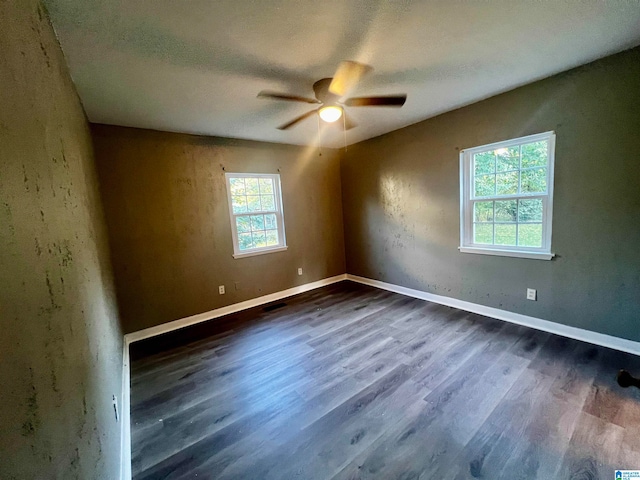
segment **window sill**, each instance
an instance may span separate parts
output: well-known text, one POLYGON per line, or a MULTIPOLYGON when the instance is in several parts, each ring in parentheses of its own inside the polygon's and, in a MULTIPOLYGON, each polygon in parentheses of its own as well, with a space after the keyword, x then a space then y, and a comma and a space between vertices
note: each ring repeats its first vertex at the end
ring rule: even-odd
POLYGON ((280 247, 270 248, 258 250, 254 250, 244 253, 237 253, 233 254, 233 258, 236 259, 254 256, 271 253, 279 252, 287 250, 289 248, 286 246, 282 246, 280 247))
POLYGON ((523 251, 503 250, 474 247, 459 247, 459 251, 462 253, 468 253, 499 256, 516 257, 520 258, 544 260, 550 260, 556 255, 552 253, 523 251))

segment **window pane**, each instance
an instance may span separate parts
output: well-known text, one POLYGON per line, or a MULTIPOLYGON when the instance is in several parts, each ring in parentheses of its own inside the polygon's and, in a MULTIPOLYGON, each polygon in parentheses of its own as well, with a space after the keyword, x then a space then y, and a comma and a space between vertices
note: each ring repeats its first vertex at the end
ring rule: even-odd
POLYGON ((272 195, 261 195, 262 210, 265 211, 271 211, 275 210, 275 205, 274 196, 272 195))
POLYGON ((519 170, 519 146, 514 147, 504 148, 496 150, 496 160, 497 158, 496 168, 498 172, 512 170, 519 170))
POLYGON ((542 221, 543 209, 542 199, 523 199, 519 201, 518 222, 538 222, 542 221))
POLYGON ((495 245, 505 245, 516 246, 516 224, 495 224, 495 245))
POLYGON ((251 230, 254 231, 259 230, 263 230, 265 229, 264 222, 264 216, 262 215, 252 215, 251 218, 251 230))
POLYGON ((268 246, 277 245, 278 243, 278 234, 277 230, 267 230, 266 234, 267 244, 268 246))
POLYGON ((240 178, 230 178, 230 182, 231 192, 232 195, 244 195, 245 193, 245 188, 244 179, 240 178))
POLYGON ((252 233, 254 246, 257 248, 263 247, 267 246, 266 237, 266 233, 263 231, 259 232, 254 232, 252 233))
POLYGON ((497 194, 500 195, 516 194, 518 191, 518 171, 513 171, 496 175, 497 194))
POLYGON ((236 224, 238 233, 248 232, 251 230, 250 225, 250 217, 248 216, 238 216, 240 217, 236 217, 236 224))
POLYGON ((251 233, 242 233, 238 235, 238 239, 239 249, 242 250, 253 248, 252 236, 251 233))
POLYGON ((475 192, 475 196, 478 197, 494 195, 495 193, 495 175, 483 175, 475 177, 475 186, 474 184, 475 192))
POLYGON ((265 229, 275 229, 277 224, 276 223, 276 215, 274 214, 268 214, 264 216, 265 222, 264 221, 265 229))
POLYGON ((259 180, 260 192, 262 194, 272 194, 273 192, 273 180, 270 178, 260 178, 259 180))
POLYGON ((233 196, 232 199, 232 205, 233 213, 237 214, 238 213, 243 213, 247 212, 247 206, 246 197, 242 196, 233 196))
POLYGON ((493 151, 476 154, 474 156, 474 174, 477 175, 486 174, 495 172, 495 156, 493 151))
POLYGON ((510 200, 506 201, 495 201, 495 222, 515 222, 517 213, 517 200, 510 200))
POLYGON ((522 145, 522 168, 526 168, 540 166, 546 166, 548 157, 548 145, 546 140, 522 145))
POLYGON ((258 178, 245 178, 246 192, 247 195, 258 195, 259 193, 259 185, 258 178))
POLYGON ((234 247, 235 253, 247 253, 257 249, 265 252, 284 244, 284 226, 282 220, 282 206, 277 196, 279 192, 279 175, 269 175, 264 177, 259 174, 226 174, 228 191, 232 217, 232 230, 235 236, 234 241, 234 247))
POLYGON ((493 221, 493 204, 492 200, 487 202, 475 202, 474 207, 474 222, 489 222, 493 221))
POLYGON ((518 227, 518 246, 538 247, 542 247, 542 224, 519 224, 518 227))
POLYGON ((546 180, 547 170, 546 168, 538 168, 530 170, 525 170, 521 172, 521 193, 545 193, 547 189, 547 184, 546 180))
POLYGON ((474 224, 474 243, 479 244, 493 244, 493 224, 474 224))
POLYGON ((253 212, 260 211, 261 209, 260 197, 258 196, 248 196, 246 197, 247 201, 247 205, 248 209, 249 212, 253 212))
POLYGON ((529 252, 548 247, 545 242, 550 235, 546 222, 547 206, 551 207, 550 183, 552 146, 555 136, 551 133, 509 140, 482 147, 478 147, 463 153, 461 179, 463 215, 460 226, 463 245, 490 246, 495 250, 529 252))

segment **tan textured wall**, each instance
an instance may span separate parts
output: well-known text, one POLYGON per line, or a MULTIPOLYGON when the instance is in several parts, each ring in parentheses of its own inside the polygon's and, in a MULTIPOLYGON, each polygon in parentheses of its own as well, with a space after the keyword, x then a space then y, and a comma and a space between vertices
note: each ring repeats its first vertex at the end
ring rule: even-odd
POLYGON ((342 179, 347 269, 350 273, 625 338, 640 341, 640 47, 350 147, 343 162, 342 179), (548 130, 556 130, 555 189, 552 249, 558 256, 553 261, 545 261, 459 253, 459 150, 548 130), (525 297, 526 287, 538 289, 538 302, 528 301, 525 297))
POLYGON ((116 479, 119 475, 120 447, 120 423, 116 423, 111 398, 115 393, 121 405, 122 337, 118 323, 106 239, 97 189, 89 129, 58 44, 45 13, 35 0, 5 1, 0 1, 0 404, 0 479, 116 479))
POLYGON ((339 158, 336 151, 324 150, 320 158, 317 149, 246 141, 195 136, 95 124, 92 129, 109 233, 119 303, 124 328, 128 332, 134 331, 335 275, 345 273, 339 158), (229 172, 277 173, 280 169, 288 251, 238 259, 232 258, 233 248, 223 167, 229 172), (218 285, 226 285, 227 294, 218 295, 218 285), (297 267, 302 267, 304 274, 297 276, 297 267))

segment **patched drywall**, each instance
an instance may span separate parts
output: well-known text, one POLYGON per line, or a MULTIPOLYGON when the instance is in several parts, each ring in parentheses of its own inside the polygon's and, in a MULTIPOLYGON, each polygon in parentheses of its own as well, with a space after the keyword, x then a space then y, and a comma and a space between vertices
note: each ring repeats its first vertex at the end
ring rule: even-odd
POLYGON ((0 365, 0 479, 117 479, 120 471, 120 423, 116 423, 112 402, 114 393, 121 404, 122 376, 122 337, 118 321, 88 125, 45 11, 36 0, 23 1, 0 1, 0 350, 2 354, 0 365))
POLYGON ((640 340, 640 222, 640 47, 350 147, 342 163, 342 181, 347 271, 353 274, 633 340, 640 340), (552 250, 558 257, 547 261, 459 253, 459 241, 459 150, 550 130, 556 131, 555 182, 552 250), (526 287, 538 289, 538 301, 526 300, 526 287))
POLYGON ((107 221, 115 279, 123 327, 127 333, 339 274, 345 271, 339 156, 335 150, 325 149, 320 157, 316 148, 196 136, 101 125, 94 125, 92 129, 101 188, 107 221), (288 250, 234 260, 231 229, 224 172, 280 173, 288 250), (226 295, 218 295, 218 285, 226 285, 226 295), (303 267, 303 276, 298 276, 297 267, 303 267))

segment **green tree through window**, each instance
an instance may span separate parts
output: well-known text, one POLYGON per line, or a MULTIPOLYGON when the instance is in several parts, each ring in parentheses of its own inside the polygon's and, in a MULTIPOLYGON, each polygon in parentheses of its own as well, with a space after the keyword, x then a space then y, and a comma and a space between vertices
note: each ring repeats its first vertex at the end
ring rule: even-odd
POLYGON ((466 247, 488 248, 497 251, 550 253, 551 205, 555 135, 551 132, 464 150, 461 155, 461 188, 463 192, 463 205, 461 219, 461 251, 466 247))

